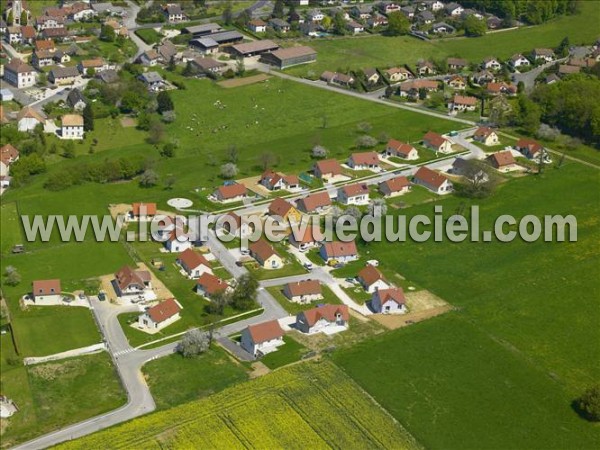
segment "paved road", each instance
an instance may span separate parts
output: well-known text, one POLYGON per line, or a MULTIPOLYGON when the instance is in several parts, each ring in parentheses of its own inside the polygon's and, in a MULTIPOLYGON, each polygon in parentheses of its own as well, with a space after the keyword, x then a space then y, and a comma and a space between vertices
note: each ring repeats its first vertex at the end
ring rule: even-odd
POLYGON ((555 61, 549 62, 539 66, 527 72, 521 73, 516 73, 512 75, 512 79, 514 83, 518 84, 519 82, 523 82, 525 87, 525 92, 530 92, 534 88, 535 84, 535 80, 544 70, 553 65, 566 61, 569 58, 563 58, 555 61))

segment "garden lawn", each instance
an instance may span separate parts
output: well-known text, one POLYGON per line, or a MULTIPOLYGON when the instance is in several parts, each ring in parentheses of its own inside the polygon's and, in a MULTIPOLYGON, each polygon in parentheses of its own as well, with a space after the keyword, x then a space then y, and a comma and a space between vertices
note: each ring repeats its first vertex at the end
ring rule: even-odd
POLYGON ((480 38, 453 38, 434 40, 427 42, 407 36, 391 37, 376 35, 328 39, 313 39, 300 42, 314 48, 318 53, 317 63, 291 68, 285 72, 295 75, 304 76, 311 72, 319 76, 324 70, 343 71, 376 67, 383 68, 396 66, 402 64, 408 64, 413 67, 419 59, 440 59, 452 56, 458 56, 479 64, 485 57, 492 55, 502 59, 506 59, 518 52, 528 53, 535 47, 557 47, 564 37, 568 36, 572 44, 590 44, 597 38, 598 30, 597 20, 600 13, 600 3, 595 1, 581 2, 581 13, 573 16, 564 16, 540 25, 495 33, 490 33, 480 38))
POLYGON ((247 373, 245 368, 236 362, 218 345, 213 344, 209 351, 195 358, 185 358, 178 353, 150 362, 143 367, 143 371, 158 409, 164 409, 208 396, 222 390, 227 387, 247 379, 247 373))
POLYGON ((144 29, 139 29, 135 31, 135 34, 139 36, 145 43, 151 45, 159 43, 162 37, 162 35, 152 28, 146 28, 144 29))
POLYGON ((49 306, 32 307, 22 310, 19 304, 20 298, 31 291, 31 285, 34 280, 59 278, 61 282, 63 292, 72 292, 84 287, 88 279, 114 272, 123 265, 132 262, 121 244, 84 242, 52 245, 22 254, 4 256, 1 263, 2 274, 7 266, 13 266, 21 276, 21 282, 16 286, 9 286, 3 283, 2 289, 10 310, 14 333, 21 356, 43 356, 93 344, 100 342, 100 336, 90 311, 83 307, 49 306))
POLYGON ((8 254, 15 244, 23 244, 23 237, 21 231, 20 224, 16 207, 16 203, 13 202, 9 203, 3 203, 0 207, 0 223, 2 232, 1 247, 1 254, 8 254))
POLYGON ((599 441, 598 429, 578 417, 571 407, 572 397, 566 393, 561 382, 553 378, 511 345, 492 336, 472 323, 468 316, 460 313, 450 313, 445 315, 356 344, 352 347, 334 353, 333 360, 339 365, 385 408, 405 426, 425 448, 464 449, 489 448, 596 448, 599 441))
POLYGON ((288 335, 283 338, 285 344, 281 346, 275 351, 263 356, 260 361, 272 370, 292 363, 300 360, 304 354, 308 353, 308 349, 288 335))
POLYGON ((317 304, 342 304, 339 298, 325 285, 321 285, 323 299, 312 302, 307 304, 303 304, 292 302, 283 294, 283 290, 284 286, 276 286, 268 287, 267 289, 287 312, 293 315, 295 315, 303 311, 310 309, 315 308, 317 304))
POLYGON ((126 402, 126 396, 122 389, 109 356, 104 352, 96 354, 26 367, 20 367, 2 371, 2 383, 3 393, 7 394, 17 404, 19 411, 8 421, 9 425, 2 435, 2 448, 6 448, 60 428, 118 408, 126 402))

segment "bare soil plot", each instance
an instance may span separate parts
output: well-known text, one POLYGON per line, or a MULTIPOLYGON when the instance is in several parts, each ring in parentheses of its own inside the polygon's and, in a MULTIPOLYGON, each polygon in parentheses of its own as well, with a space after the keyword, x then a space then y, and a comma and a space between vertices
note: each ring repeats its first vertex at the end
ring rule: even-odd
POLYGON ((260 74, 258 75, 252 76, 244 78, 239 78, 218 82, 217 84, 225 88, 231 88, 248 85, 260 82, 268 79, 272 77, 265 74, 260 74))
POLYGON ((452 306, 439 297, 426 290, 422 290, 417 292, 405 292, 409 313, 402 315, 392 315, 378 314, 371 316, 376 321, 387 328, 392 329, 403 327, 412 323, 419 322, 439 315, 451 310, 452 306))
POLYGON ((271 193, 268 189, 260 184, 259 183, 261 176, 252 176, 254 177, 243 178, 245 179, 236 180, 238 184, 242 184, 249 190, 259 195, 264 197, 268 197, 271 193))

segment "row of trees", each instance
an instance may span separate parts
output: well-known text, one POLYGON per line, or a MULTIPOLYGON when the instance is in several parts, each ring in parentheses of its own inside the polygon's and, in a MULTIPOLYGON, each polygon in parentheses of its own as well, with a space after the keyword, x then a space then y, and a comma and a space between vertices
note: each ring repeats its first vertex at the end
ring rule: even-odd
POLYGON ((45 188, 52 191, 56 191, 63 190, 71 186, 89 182, 104 183, 131 179, 138 175, 142 174, 149 169, 152 163, 148 160, 137 158, 121 158, 114 160, 107 160, 95 163, 81 163, 75 166, 71 166, 55 172, 48 177, 44 184, 45 188))
POLYGON ((538 24, 546 21, 563 14, 573 14, 579 11, 580 5, 580 0, 465 0, 460 3, 466 8, 474 8, 484 12, 494 13, 500 17, 507 19, 522 19, 532 24, 538 24))

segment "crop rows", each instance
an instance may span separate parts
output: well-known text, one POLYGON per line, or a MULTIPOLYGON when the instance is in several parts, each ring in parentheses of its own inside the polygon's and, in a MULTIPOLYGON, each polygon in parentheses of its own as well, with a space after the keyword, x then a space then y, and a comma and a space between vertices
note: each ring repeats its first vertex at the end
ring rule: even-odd
POLYGON ((361 390, 352 380, 333 364, 322 362, 301 364, 286 368, 252 381, 234 386, 208 398, 149 415, 81 439, 64 444, 61 448, 69 449, 92 448, 158 448, 167 449, 202 448, 227 449, 250 448, 388 448, 401 449, 418 447, 408 433, 361 390))

